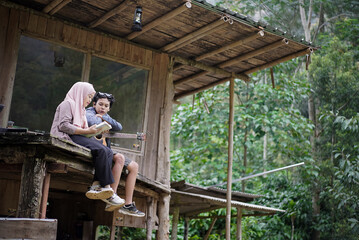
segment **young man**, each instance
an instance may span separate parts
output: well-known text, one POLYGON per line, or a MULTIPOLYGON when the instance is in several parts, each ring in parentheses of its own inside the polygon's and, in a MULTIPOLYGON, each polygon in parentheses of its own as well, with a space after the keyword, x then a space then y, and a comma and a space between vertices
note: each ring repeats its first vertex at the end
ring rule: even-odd
MULTIPOLYGON (((137 209, 134 202, 132 201, 135 184, 138 171, 138 164, 121 154, 114 151, 113 159, 114 165, 112 169, 112 173, 114 178, 114 183, 110 185, 116 194, 119 183, 122 171, 124 167, 128 169, 128 174, 125 185, 125 205, 119 209, 119 213, 132 216, 141 217, 145 216, 145 214, 137 209)), ((108 113, 112 105, 116 101, 112 94, 97 92, 93 99, 93 107, 86 108, 86 115, 89 126, 100 123, 104 121, 108 122, 113 128, 110 130, 117 131, 122 130, 122 125, 111 117, 108 113)), ((105 209, 107 211, 112 211, 117 209, 108 203, 105 209)), ((106 139, 106 144, 110 149, 110 139, 106 139)))

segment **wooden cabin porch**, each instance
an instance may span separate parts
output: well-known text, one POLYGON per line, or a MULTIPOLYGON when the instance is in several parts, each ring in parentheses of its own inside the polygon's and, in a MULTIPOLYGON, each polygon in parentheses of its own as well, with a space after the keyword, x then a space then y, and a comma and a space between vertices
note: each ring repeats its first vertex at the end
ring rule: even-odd
MULTIPOLYGON (((148 233, 152 237, 152 230, 157 230, 159 225, 157 213, 157 207, 163 193, 170 194, 170 189, 162 183, 151 180, 141 175, 138 176, 134 194, 134 199, 137 207, 146 213, 146 217, 142 218, 121 215, 117 212, 104 212, 105 202, 90 200, 85 197, 85 193, 92 181, 93 176, 92 157, 88 149, 74 143, 53 137, 47 134, 32 132, 8 133, 0 133, 0 157, 1 167, 0 188, 3 192, 0 197, 1 206, 0 215, 4 217, 58 219, 58 240, 70 235, 70 239, 83 239, 84 233, 91 240, 94 236, 97 225, 120 226, 127 226, 147 229, 148 233), (91 237, 88 232, 92 233, 91 237)), ((121 180, 118 192, 119 196, 123 197, 125 176, 121 180)))
MULTIPOLYGON (((57 105, 61 102, 70 86, 77 81, 92 82, 97 91, 110 92, 116 96, 117 101, 110 113, 132 132, 149 132, 146 143, 140 145, 138 149, 131 149, 132 143, 115 143, 117 147, 130 156, 139 164, 139 174, 135 191, 135 200, 138 208, 146 212, 147 219, 116 218, 103 211, 104 203, 86 199, 84 194, 92 179, 92 169, 89 152, 79 146, 42 134, 28 132, 21 135, 1 134, 0 183, 6 194, 0 196, 1 216, 46 217, 59 218, 58 227, 60 234, 81 236, 81 228, 93 228, 100 224, 115 224, 125 226, 157 228, 157 239, 169 239, 170 175, 169 145, 172 104, 183 97, 194 94, 236 78, 250 82, 250 74, 300 56, 310 55, 315 49, 311 44, 265 24, 253 21, 247 16, 218 8, 202 0, 181 1, 175 0, 105 0, 99 1, 69 0, 0 0, 0 103, 6 106, 0 114, 0 127, 5 128, 9 121, 14 121, 15 125, 48 132, 57 105), (143 7, 142 31, 132 31, 133 15, 138 3, 143 7)), ((119 193, 125 184, 121 180, 119 193)))

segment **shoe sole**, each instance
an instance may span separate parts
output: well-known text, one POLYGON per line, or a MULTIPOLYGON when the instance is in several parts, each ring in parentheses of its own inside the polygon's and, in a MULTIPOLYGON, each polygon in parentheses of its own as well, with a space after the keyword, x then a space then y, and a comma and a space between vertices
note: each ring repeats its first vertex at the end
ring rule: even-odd
POLYGON ((120 214, 132 216, 137 217, 144 217, 145 215, 146 214, 142 215, 137 215, 137 214, 125 211, 124 211, 120 209, 119 212, 120 214))
POLYGON ((105 207, 105 211, 110 212, 116 211, 115 210, 120 208, 125 205, 125 201, 123 204, 117 205, 111 205, 110 207, 106 208, 105 207))
POLYGON ((100 199, 106 199, 112 196, 113 195, 113 191, 111 190, 105 190, 107 191, 95 192, 86 192, 86 194, 85 194, 87 198, 95 200, 100 199))

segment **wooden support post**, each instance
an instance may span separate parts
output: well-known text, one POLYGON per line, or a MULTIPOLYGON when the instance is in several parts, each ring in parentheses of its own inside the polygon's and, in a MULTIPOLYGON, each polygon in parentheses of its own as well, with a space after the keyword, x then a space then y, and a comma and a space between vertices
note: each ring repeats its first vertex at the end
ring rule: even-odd
POLYGON ((5 107, 0 114, 0 127, 6 127, 9 115, 14 83, 16 68, 20 38, 20 34, 19 29, 14 26, 18 26, 20 17, 19 16, 19 11, 15 9, 5 10, 4 11, 4 7, 0 12, 0 76, 0 104, 4 104, 5 107))
POLYGON ((232 179, 232 173, 233 151, 233 132, 234 110, 234 78, 232 77, 230 81, 230 94, 229 103, 230 107, 229 112, 229 128, 228 133, 229 131, 228 138, 228 155, 227 186, 227 195, 226 200, 227 198, 226 211, 226 240, 230 240, 231 215, 231 201, 232 179))
POLYGON ((188 240, 189 226, 189 219, 190 218, 186 217, 184 219, 185 223, 184 221, 184 240, 188 240))
POLYGON ((158 203, 158 210, 159 224, 157 234, 157 240, 168 240, 169 238, 169 213, 170 195, 167 193, 162 193, 160 197, 160 201, 158 203))
POLYGON ((152 238, 152 233, 154 222, 154 214, 155 214, 153 210, 154 204, 154 199, 151 197, 147 197, 147 211, 146 218, 147 216, 146 227, 146 238, 147 240, 151 240, 152 238))
POLYGON ((46 171, 45 176, 43 186, 42 196, 40 212, 40 217, 41 219, 45 219, 46 217, 47 204, 49 191, 50 182, 51 174, 47 172, 46 171))
POLYGON ((237 230, 236 235, 237 233, 236 240, 242 240, 242 210, 241 208, 237 208, 237 230))
POLYGON ((217 220, 217 218, 214 218, 205 236, 203 239, 203 240, 207 240, 208 239, 213 228, 215 223, 217 220))
POLYGON ((42 158, 33 157, 29 157, 24 160, 22 170, 20 192, 17 215, 18 218, 38 218, 39 216, 41 199, 46 167, 45 162, 42 158))
POLYGON ((174 209, 172 221, 172 227, 171 240, 177 240, 178 225, 179 217, 179 207, 176 206, 174 209))

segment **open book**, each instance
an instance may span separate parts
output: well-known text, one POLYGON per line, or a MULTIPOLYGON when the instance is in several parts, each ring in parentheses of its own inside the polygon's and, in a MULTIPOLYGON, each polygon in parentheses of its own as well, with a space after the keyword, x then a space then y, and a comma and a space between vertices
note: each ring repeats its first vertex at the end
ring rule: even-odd
POLYGON ((87 134, 83 136, 89 137, 89 138, 100 134, 107 130, 111 129, 113 127, 110 124, 104 121, 105 122, 102 122, 96 126, 96 129, 100 129, 100 131, 94 134, 87 134))

